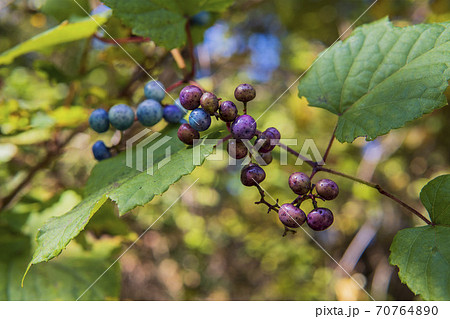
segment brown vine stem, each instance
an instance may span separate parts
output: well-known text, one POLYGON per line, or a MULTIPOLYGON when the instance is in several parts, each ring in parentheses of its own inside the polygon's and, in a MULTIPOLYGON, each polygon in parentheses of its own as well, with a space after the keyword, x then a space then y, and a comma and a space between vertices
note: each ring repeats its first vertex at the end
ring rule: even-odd
POLYGON ((267 206, 268 208, 267 214, 268 213, 272 210, 278 213, 278 208, 280 207, 278 203, 278 199, 277 199, 275 204, 273 205, 266 201, 265 198, 265 193, 264 191, 259 184, 254 185, 256 186, 259 192, 261 197, 259 201, 255 202, 255 204, 263 204, 267 206))
POLYGON ((330 169, 319 166, 315 169, 318 171, 321 171, 340 176, 354 181, 375 189, 381 194, 387 197, 396 202, 409 211, 421 219, 430 226, 434 224, 419 212, 398 198, 394 195, 384 190, 380 185, 367 181, 358 178, 353 176, 349 175, 330 169))
POLYGON ((284 149, 290 153, 301 159, 309 165, 314 168, 318 166, 318 162, 314 162, 303 156, 299 153, 286 145, 282 143, 278 142, 277 144, 279 147, 284 149))
POLYGON ((331 137, 326 150, 323 157, 323 162, 325 163, 327 159, 332 146, 335 138, 335 134, 337 129, 337 123, 334 129, 331 137))

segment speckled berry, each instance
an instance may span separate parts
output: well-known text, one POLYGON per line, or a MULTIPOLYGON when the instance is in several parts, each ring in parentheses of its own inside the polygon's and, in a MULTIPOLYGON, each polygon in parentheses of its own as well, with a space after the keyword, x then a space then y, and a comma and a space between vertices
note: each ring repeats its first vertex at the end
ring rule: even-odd
POLYGON ((230 139, 228 143, 227 150, 229 155, 233 158, 237 159, 241 159, 247 156, 248 152, 248 150, 244 143, 241 141, 233 139, 230 139))
POLYGON ((210 127, 211 123, 211 117, 207 112, 202 109, 199 109, 201 108, 193 110, 190 114, 189 119, 189 123, 195 130, 200 131, 204 131, 208 129, 210 127))
POLYGON ((275 142, 278 143, 281 137, 281 135, 279 131, 275 128, 274 127, 270 127, 264 131, 265 135, 275 142))
POLYGON ((147 82, 147 83, 144 87, 144 93, 146 98, 155 100, 159 102, 161 102, 165 96, 165 88, 163 84, 159 81, 154 80, 147 82))
POLYGON ((335 199, 338 195, 339 194, 339 190, 338 186, 334 181, 327 179, 321 179, 316 183, 315 187, 317 192, 323 199, 327 200, 331 200, 335 199))
POLYGON ((236 100, 243 102, 248 102, 254 99, 256 95, 256 92, 254 88, 249 84, 239 84, 241 85, 237 86, 234 92, 234 97, 235 95, 236 100))
POLYGON ((106 132, 109 128, 109 122, 108 113, 106 110, 99 108, 101 109, 97 109, 92 112, 89 118, 89 123, 91 128, 95 131, 99 133, 101 133, 106 132))
POLYGON ((329 209, 325 208, 316 208, 309 213, 307 217, 307 223, 310 228, 316 231, 321 231, 326 229, 331 226, 334 220, 333 214, 332 213, 329 209))
POLYGON ((252 163, 242 167, 240 179, 241 179, 241 183, 246 186, 254 186, 259 184, 264 180, 266 176, 265 172, 259 165, 252 163))
POLYGON ((193 110, 200 106, 200 101, 202 94, 203 96, 203 91, 198 87, 194 85, 188 85, 181 90, 180 95, 180 101, 181 105, 186 109, 191 110, 193 110))
POLYGON ((255 145, 260 153, 266 153, 270 152, 274 149, 276 144, 273 141, 272 143, 272 139, 266 135, 266 132, 264 132, 256 139, 255 144, 255 145))
POLYGON ((256 121, 249 115, 242 115, 238 117, 237 117, 235 121, 232 123, 231 128, 231 132, 234 138, 237 139, 249 139, 253 138, 256 132, 257 124, 256 126, 256 121))
POLYGON ((125 130, 131 127, 132 124, 134 123, 135 117, 134 111, 128 106, 124 104, 118 104, 116 105, 115 105, 109 110, 108 115, 109 120, 112 126, 119 130, 125 130))
POLYGON ((286 226, 290 228, 297 228, 304 224, 306 217, 305 213, 299 208, 289 203, 285 204, 283 204, 279 209, 278 213, 280 221, 286 226))
POLYGON ((201 106, 208 114, 213 115, 218 110, 219 106, 219 102, 217 96, 210 92, 206 92, 201 96, 200 103, 201 106))
POLYGON ((137 110, 137 117, 139 121, 142 125, 150 127, 158 123, 162 119, 163 115, 163 109, 160 103, 155 100, 148 99, 150 100, 145 100, 138 105, 137 110))
POLYGON ((303 195, 308 193, 310 191, 311 187, 311 182, 309 176, 301 172, 296 172, 292 174, 291 174, 289 178, 289 186, 294 193, 299 195, 303 195))
POLYGON ((175 105, 167 105, 163 110, 163 116, 164 118, 167 122, 175 124, 180 122, 180 120, 184 117, 185 113, 179 106, 175 105))
POLYGON ((219 111, 219 115, 222 120, 226 122, 232 122, 236 119, 238 112, 238 110, 236 106, 233 102, 229 101, 225 101, 220 104, 219 111))
POLYGON ((179 140, 188 145, 193 145, 194 140, 195 140, 200 138, 199 132, 197 131, 188 124, 184 122, 179 128, 177 132, 177 137, 178 135, 179 140))
POLYGON ((106 159, 111 157, 111 152, 110 154, 109 148, 107 148, 103 141, 96 141, 93 145, 92 147, 92 151, 95 159, 99 161, 106 159))

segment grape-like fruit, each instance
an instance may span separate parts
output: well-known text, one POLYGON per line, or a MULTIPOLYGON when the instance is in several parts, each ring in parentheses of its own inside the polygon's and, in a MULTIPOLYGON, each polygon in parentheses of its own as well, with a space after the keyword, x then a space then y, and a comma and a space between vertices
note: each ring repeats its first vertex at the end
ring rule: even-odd
POLYGON ((205 11, 201 11, 190 18, 190 21, 192 25, 200 26, 204 26, 208 24, 211 20, 211 15, 209 12, 205 11))
POLYGON ((331 200, 335 199, 338 195, 339 194, 339 190, 338 186, 334 181, 327 179, 321 179, 316 183, 315 187, 318 194, 319 195, 326 200, 331 200))
POLYGON ((198 87, 194 85, 188 85, 181 90, 180 95, 180 102, 183 107, 189 110, 193 110, 197 108, 200 104, 200 99, 203 94, 202 90, 198 87))
POLYGON ((280 221, 286 226, 292 228, 297 228, 304 224, 306 217, 305 213, 300 209, 289 203, 285 204, 283 204, 279 209, 278 213, 280 221))
POLYGON ((106 146, 103 141, 97 141, 93 144, 92 149, 92 151, 95 159, 99 161, 106 159, 111 157, 111 154, 109 150, 106 146))
POLYGON ((161 102, 165 96, 165 88, 163 84, 159 81, 153 80, 147 83, 144 87, 144 93, 146 98, 156 100, 156 101, 161 102))
POLYGON ((326 229, 331 226, 334 220, 333 214, 329 209, 325 208, 317 208, 313 210, 307 215, 307 223, 310 228, 316 231, 321 231, 326 229))
POLYGON ((256 126, 256 121, 249 115, 242 115, 238 117, 237 117, 235 121, 232 123, 231 128, 231 132, 234 138, 237 139, 249 139, 253 138, 256 132, 257 124, 256 126))
POLYGON ((238 110, 236 106, 233 102, 229 101, 225 101, 220 104, 219 111, 219 115, 222 120, 226 122, 232 122, 236 119, 238 112, 238 110))
POLYGON ((236 100, 243 102, 248 102, 254 99, 256 95, 256 92, 254 88, 249 84, 239 84, 241 85, 237 86, 234 92, 234 97, 235 95, 236 100))
POLYGON ((195 140, 200 138, 199 132, 197 131, 188 124, 184 122, 179 128, 177 132, 177 137, 178 135, 179 140, 188 145, 193 145, 194 140, 195 140))
POLYGON ((249 164, 243 167, 240 178, 243 185, 248 186, 255 186, 259 184, 264 180, 266 176, 265 172, 259 165, 252 163, 249 164))
POLYGON ((116 104, 118 105, 114 105, 109 111, 108 114, 109 120, 112 126, 119 130, 125 130, 131 127, 132 124, 134 123, 135 117, 134 111, 128 106, 124 104, 116 104))
POLYGON ((266 134, 266 132, 264 132, 256 139, 255 144, 255 145, 260 146, 258 150, 261 153, 266 153, 270 152, 275 148, 275 144, 273 143, 271 138, 269 138, 266 134))
POLYGON ((237 159, 241 159, 247 156, 248 152, 248 150, 244 143, 241 141, 233 139, 231 139, 228 143, 227 150, 229 155, 233 158, 237 159))
POLYGON ((273 127, 267 128, 264 132, 266 136, 275 142, 278 143, 281 137, 281 135, 279 131, 275 128, 273 127))
POLYGON ((215 94, 214 94, 210 92, 206 92, 201 96, 200 103, 200 104, 205 111, 211 115, 214 115, 216 111, 217 111, 219 107, 219 103, 218 99, 215 94))
POLYGON ((140 103, 137 108, 137 117, 140 123, 146 126, 152 126, 158 123, 162 119, 163 115, 163 109, 160 103, 156 100, 148 99, 140 103))
POLYGON ((259 163, 258 161, 258 164, 264 166, 268 165, 272 162, 273 158, 271 152, 266 152, 268 153, 260 153, 261 158, 263 163, 259 163))
POLYGON ((163 116, 166 121, 170 123, 179 123, 182 118, 184 117, 186 111, 182 111, 180 107, 176 105, 167 105, 163 110, 163 116))
POLYGON ((305 174, 301 172, 296 172, 292 174, 291 174, 289 178, 289 186, 295 194, 302 195, 306 194, 310 191, 311 187, 311 181, 308 175, 305 174))
POLYGON ((210 127, 211 123, 211 117, 207 112, 202 109, 199 109, 201 108, 193 110, 190 114, 189 119, 189 123, 195 130, 200 131, 204 131, 208 129, 210 127))
POLYGON ((89 118, 89 123, 92 129, 97 132, 100 133, 106 132, 109 128, 109 123, 108 112, 105 110, 100 108, 95 110, 91 113, 91 114, 89 118))

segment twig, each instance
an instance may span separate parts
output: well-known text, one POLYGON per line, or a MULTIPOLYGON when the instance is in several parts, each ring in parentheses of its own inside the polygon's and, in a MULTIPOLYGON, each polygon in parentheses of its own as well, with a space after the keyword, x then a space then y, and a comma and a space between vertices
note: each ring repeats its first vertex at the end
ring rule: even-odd
POLYGON ((303 156, 299 153, 286 145, 282 143, 278 142, 277 145, 292 154, 301 159, 313 168, 318 166, 318 163, 310 160, 303 156))
POLYGON ((182 83, 186 83, 182 80, 178 81, 174 83, 168 87, 167 87, 166 91, 169 92, 170 92, 176 88, 182 85, 184 84, 182 83))
POLYGON ((433 223, 420 213, 416 210, 392 194, 383 189, 380 185, 367 181, 358 178, 353 176, 349 175, 330 169, 322 167, 317 167, 317 171, 321 171, 340 176, 354 181, 365 185, 375 189, 381 194, 387 197, 396 202, 414 214, 425 222, 429 225, 433 225, 433 223))
POLYGON ((259 201, 255 202, 255 204, 263 204, 267 206, 268 208, 267 214, 268 213, 272 210, 278 213, 278 208, 280 207, 278 203, 278 199, 277 199, 275 204, 273 205, 266 201, 265 198, 265 194, 263 189, 257 184, 256 185, 261 197, 259 201))
POLYGON ((323 162, 325 163, 329 154, 331 148, 335 138, 335 134, 337 129, 337 123, 334 129, 331 137, 326 150, 323 157, 323 162))

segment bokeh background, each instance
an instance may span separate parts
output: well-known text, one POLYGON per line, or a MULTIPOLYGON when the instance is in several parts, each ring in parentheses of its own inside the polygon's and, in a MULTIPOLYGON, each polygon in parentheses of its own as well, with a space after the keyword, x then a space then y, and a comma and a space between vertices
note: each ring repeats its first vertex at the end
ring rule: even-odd
MULTIPOLYGON (((0 67, 0 198, 4 199, 20 185, 20 191, 0 212, 0 299, 75 299, 194 181, 198 181, 86 295, 84 299, 159 300, 368 300, 366 293, 336 265, 335 260, 377 300, 418 300, 399 279, 395 268, 388 264, 389 248, 396 231, 422 222, 370 188, 336 177, 341 190, 338 199, 326 205, 335 212, 335 223, 329 230, 319 233, 308 232, 328 252, 329 256, 302 230, 284 237, 277 215, 253 203, 260 198, 256 190, 242 186, 239 180, 240 167, 228 166, 227 160, 208 160, 190 176, 184 177, 163 195, 119 218, 113 203, 108 202, 94 217, 84 232, 54 261, 33 267, 21 290, 20 280, 35 245, 34 240, 37 230, 49 217, 64 214, 84 197, 83 187, 95 162, 89 148, 100 137, 84 125, 93 108, 108 108, 120 101, 135 106, 143 97, 143 87, 148 78, 120 48, 94 39, 86 39, 18 57, 12 65, 0 67), (67 141, 61 152, 58 146, 67 141)), ((207 89, 226 99, 232 99, 236 84, 247 82, 256 86, 257 98, 249 107, 250 114, 258 117, 310 66, 318 54, 334 42, 373 1, 353 1, 331 0, 237 1, 224 15, 207 17, 208 26, 202 39, 198 28, 195 54, 198 65, 196 80, 207 89)), ((328 166, 381 184, 420 211, 425 212, 418 199, 419 191, 430 178, 449 172, 450 148, 450 110, 445 107, 369 143, 360 138, 352 144, 335 143, 328 161, 328 166)), ((74 21, 86 15, 72 0, 2 0, 0 4, 0 53, 66 20, 74 21)), ((305 99, 299 99, 294 84, 257 123, 260 128, 276 126, 285 138, 297 138, 300 147, 306 138, 313 138, 320 151, 324 151, 336 121, 335 116, 323 110, 308 107, 305 99)), ((428 22, 448 21, 450 17, 450 3, 445 0, 396 1, 380 0, 357 22, 355 26, 388 16, 399 26, 428 22)), ((150 73, 168 86, 181 76, 171 53, 149 42, 141 44, 124 44, 124 48, 150 73)), ((287 183, 288 176, 295 171, 310 172, 308 165, 295 166, 293 157, 287 166, 279 166, 276 158, 266 170, 267 178, 263 186, 282 203, 294 199, 287 183)), ((131 32, 113 17, 105 27, 115 37, 127 37, 131 32)), ((89 12, 100 4, 96 1, 79 1, 89 12)), ((102 137, 108 144, 114 136, 112 131, 102 137)))

